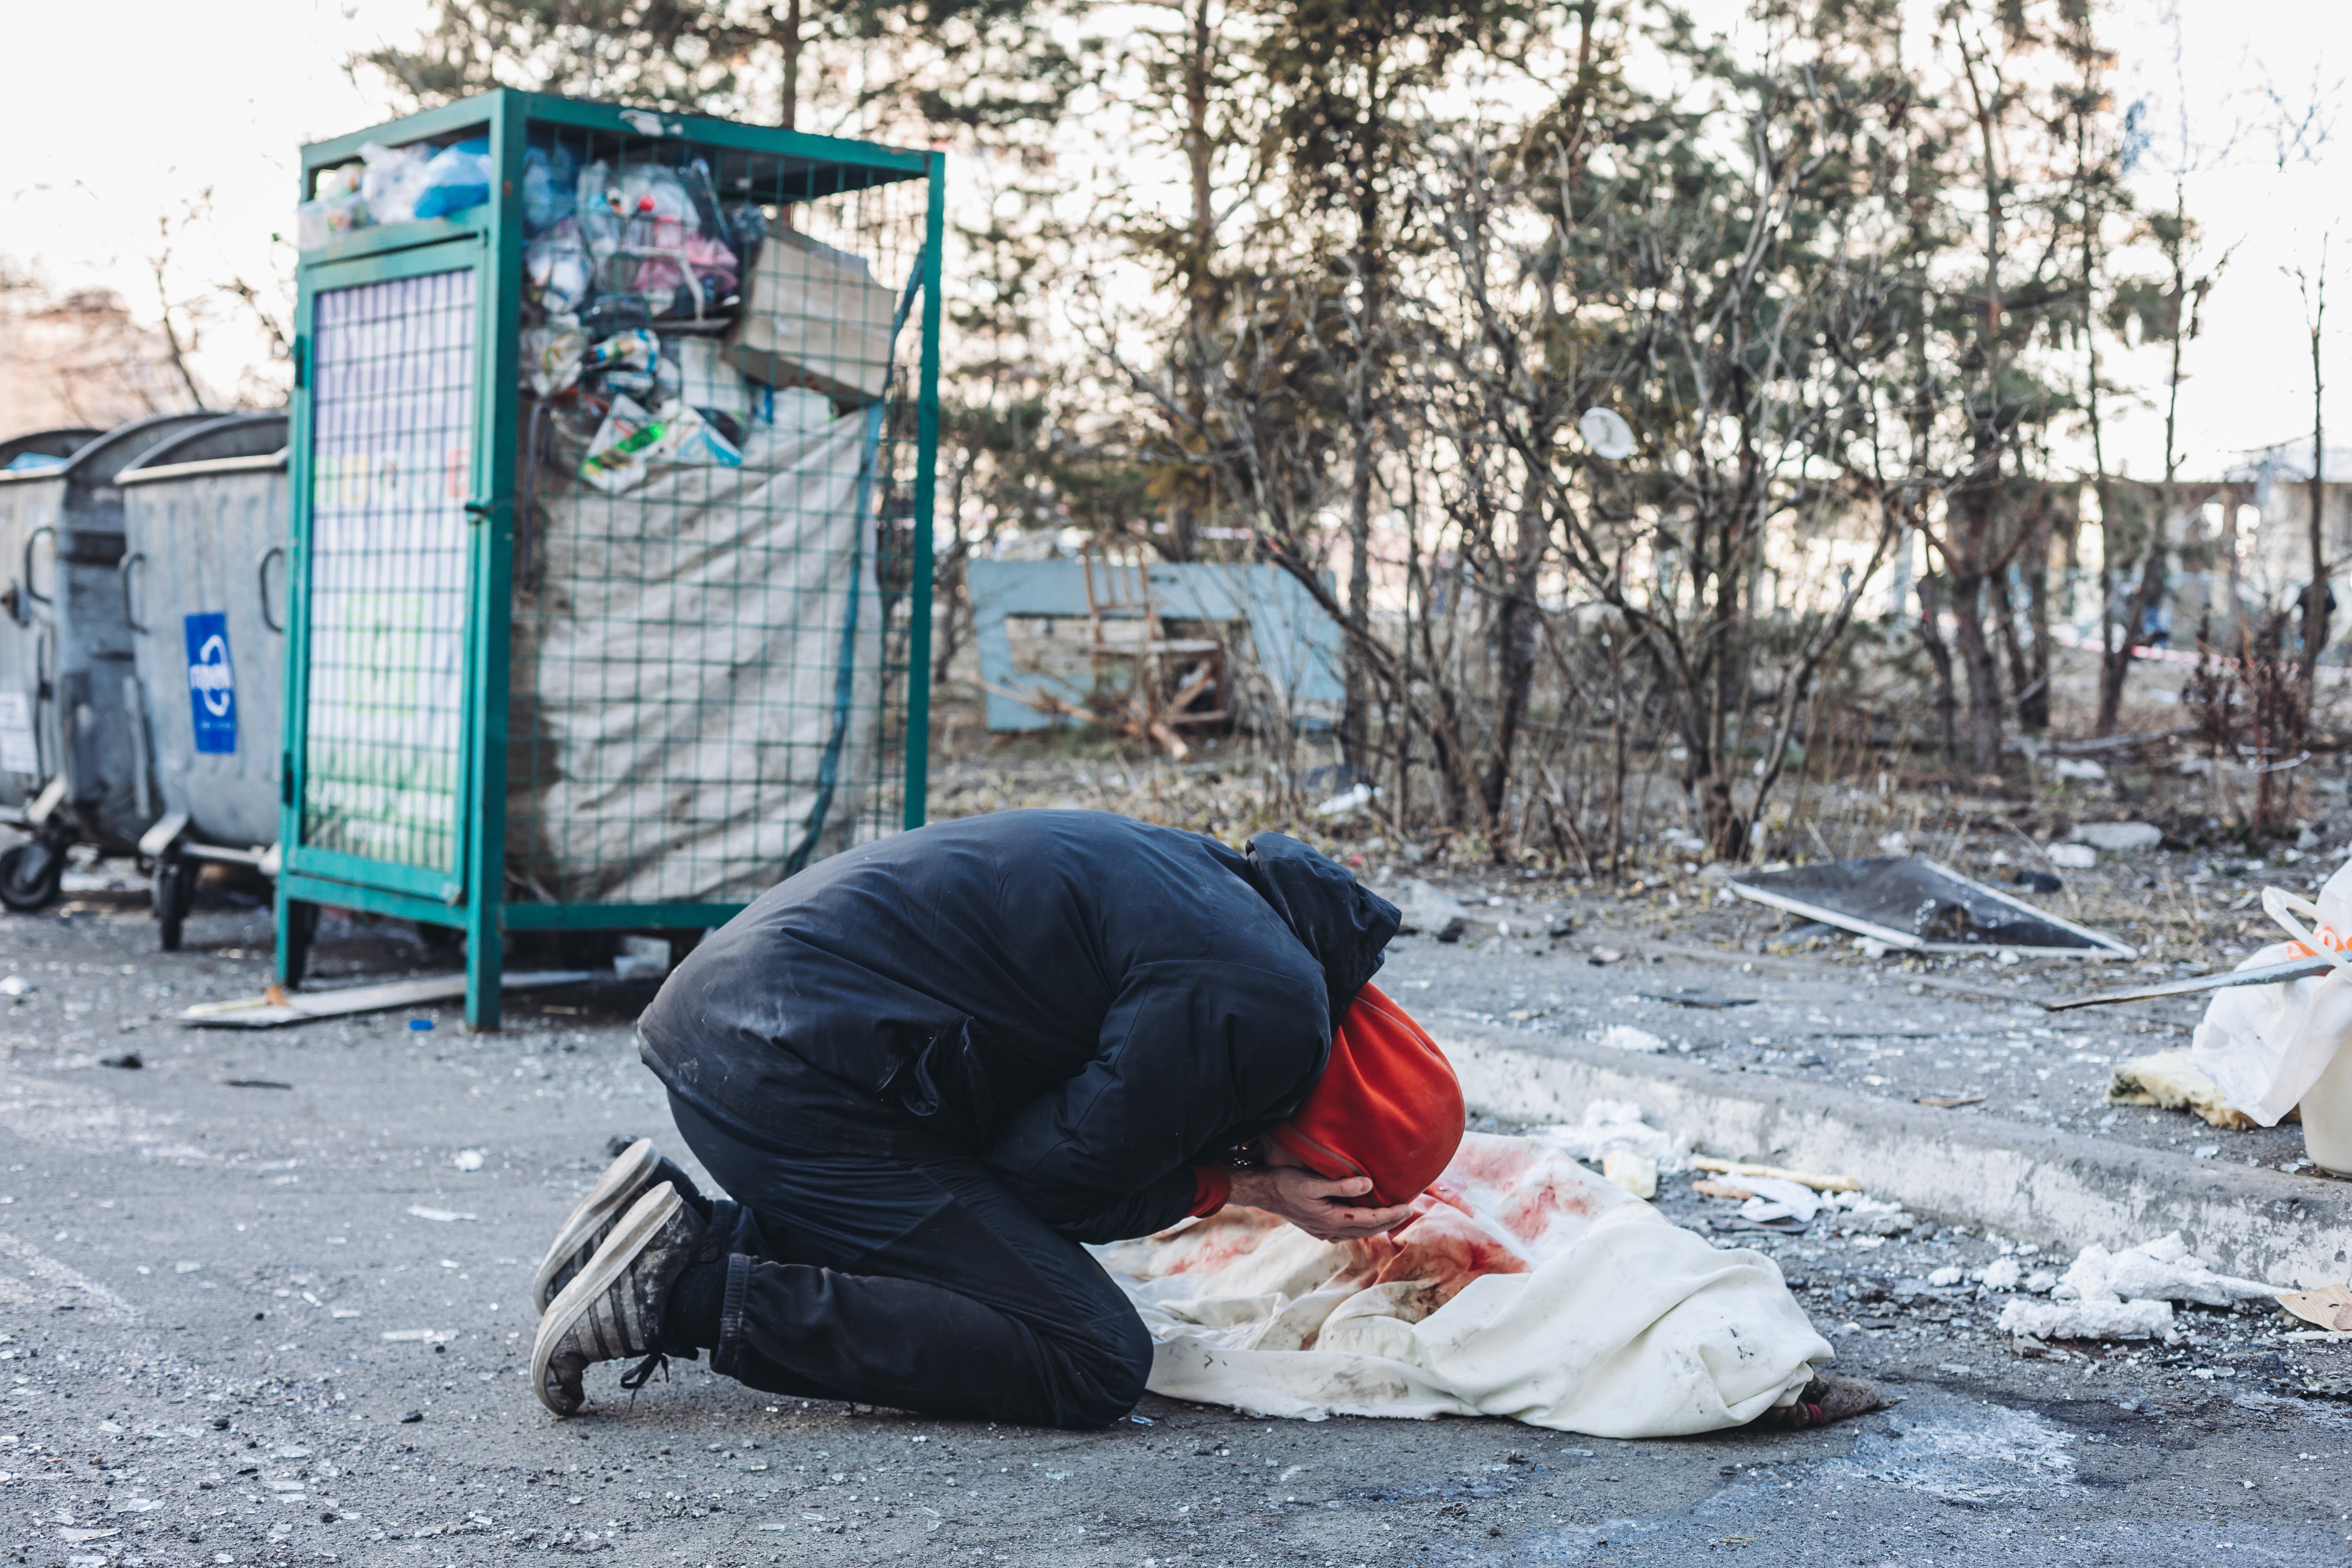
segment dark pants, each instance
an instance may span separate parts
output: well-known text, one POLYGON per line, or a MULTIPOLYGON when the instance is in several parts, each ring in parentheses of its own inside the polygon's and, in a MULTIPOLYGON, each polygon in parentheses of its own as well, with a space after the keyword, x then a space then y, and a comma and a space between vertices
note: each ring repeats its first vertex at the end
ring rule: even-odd
POLYGON ((752 1387, 779 1394, 871 1403, 946 1415, 1059 1426, 1094 1426, 1118 1420, 1141 1397, 1151 1360, 1151 1340, 1127 1299, 1088 1253, 1040 1221, 971 1158, 946 1154, 787 1153, 746 1142, 672 1097, 676 1124, 703 1165, 747 1215, 736 1230, 712 1366, 752 1387))

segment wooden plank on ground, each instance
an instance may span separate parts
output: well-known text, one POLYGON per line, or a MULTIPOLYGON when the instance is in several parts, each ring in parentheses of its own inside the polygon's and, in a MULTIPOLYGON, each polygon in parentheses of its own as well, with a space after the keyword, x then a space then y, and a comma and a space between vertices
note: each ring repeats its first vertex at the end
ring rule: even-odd
MULTIPOLYGON (((286 992, 274 985, 261 995, 203 1004, 186 1009, 179 1016, 184 1024, 193 1027, 268 1028, 315 1020, 462 999, 467 983, 463 973, 318 992, 286 992)), ((577 971, 509 972, 502 979, 503 993, 576 985, 597 977, 595 972, 577 971)))

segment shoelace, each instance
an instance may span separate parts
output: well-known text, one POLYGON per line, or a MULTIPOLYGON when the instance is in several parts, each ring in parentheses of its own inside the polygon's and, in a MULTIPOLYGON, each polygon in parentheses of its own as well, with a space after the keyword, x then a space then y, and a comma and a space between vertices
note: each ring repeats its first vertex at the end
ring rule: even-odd
POLYGON ((620 1379, 620 1385, 634 1394, 647 1384, 657 1370, 661 1373, 666 1382, 669 1381, 668 1369, 669 1356, 665 1352, 656 1349, 620 1379))

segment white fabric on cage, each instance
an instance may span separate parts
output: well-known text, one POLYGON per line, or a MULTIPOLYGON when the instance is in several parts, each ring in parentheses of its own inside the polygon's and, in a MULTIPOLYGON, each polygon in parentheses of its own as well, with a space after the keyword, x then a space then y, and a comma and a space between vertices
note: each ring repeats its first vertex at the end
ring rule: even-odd
POLYGON ((518 580, 510 708, 509 860, 521 882, 508 892, 513 901, 693 902, 745 900, 776 882, 806 832, 835 723, 845 622, 856 605, 848 716, 816 856, 845 847, 868 801, 877 731, 882 644, 869 498, 860 517, 859 478, 869 418, 857 412, 814 429, 749 428, 740 468, 665 467, 623 496, 606 496, 561 476, 547 476, 518 580))
POLYGON ((1257 1210, 1235 1207, 1154 1237, 1092 1249, 1132 1299, 1157 1344, 1149 1387, 1159 1394, 1276 1415, 1503 1415, 1538 1426, 1617 1438, 1678 1436, 1734 1426, 1793 1398, 1832 1352, 1790 1295, 1775 1263, 1751 1249, 1719 1250, 1537 1139, 1472 1134, 1402 1231, 1368 1243, 1325 1244, 1257 1210))

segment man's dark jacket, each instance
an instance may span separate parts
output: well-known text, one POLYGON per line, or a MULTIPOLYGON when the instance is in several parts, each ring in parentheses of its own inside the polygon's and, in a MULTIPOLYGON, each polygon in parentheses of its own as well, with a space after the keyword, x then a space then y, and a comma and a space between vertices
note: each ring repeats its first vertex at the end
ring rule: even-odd
POLYGON ((1038 1215, 1073 1238, 1096 1242, 1149 1234, 1182 1217, 1194 1199, 1192 1163, 1209 1163, 1288 1116, 1324 1070, 1335 1022, 1379 966, 1400 914, 1330 860, 1283 835, 1261 834, 1240 854, 1206 837, 1093 811, 1014 811, 938 824, 841 853, 782 883, 704 942, 679 965, 639 1023, 642 1058, 688 1107, 752 1142, 785 1151, 837 1147, 845 1117, 911 1129, 924 1142, 975 1153, 1038 1215))

